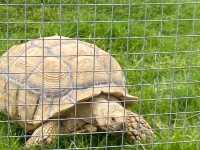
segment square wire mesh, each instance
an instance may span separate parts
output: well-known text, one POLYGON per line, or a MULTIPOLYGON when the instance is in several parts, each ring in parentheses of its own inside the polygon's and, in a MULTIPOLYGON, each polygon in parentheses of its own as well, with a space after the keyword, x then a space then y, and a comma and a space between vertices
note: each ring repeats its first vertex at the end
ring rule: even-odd
MULTIPOLYGON (((138 103, 128 108, 132 111, 143 116, 150 124, 155 134, 152 142, 145 142, 133 143, 127 139, 126 130, 122 130, 116 135, 111 133, 111 131, 105 131, 78 133, 64 133, 60 132, 56 133, 57 138, 52 145, 43 144, 38 147, 44 149, 157 149, 164 149, 168 150, 173 149, 200 149, 200 135, 199 130, 200 114, 200 77, 199 73, 200 67, 200 40, 199 35, 200 17, 200 2, 196 0, 171 0, 167 1, 161 0, 53 0, 0 0, 0 52, 2 56, 0 59, 0 67, 7 66, 7 73, 1 70, 0 76, 6 78, 7 83, 0 88, 1 115, 0 126, 0 149, 20 149, 24 148, 24 144, 30 137, 31 133, 27 133, 27 123, 28 121, 27 116, 34 107, 39 106, 38 103, 30 103, 30 94, 32 89, 28 87, 29 84, 27 79, 30 74, 27 64, 31 57, 27 50, 29 45, 25 44, 24 54, 17 56, 12 56, 8 50, 13 46, 41 37, 43 53, 37 58, 41 60, 42 74, 41 87, 33 90, 40 90, 41 98, 41 112, 42 120, 45 112, 42 108, 46 105, 58 105, 58 115, 50 119, 57 123, 59 131, 63 120, 74 122, 74 129, 77 123, 73 120, 81 119, 77 115, 77 102, 75 103, 73 113, 76 116, 69 118, 61 116, 60 112, 62 93, 59 92, 58 104, 46 104, 45 90, 53 90, 45 88, 44 76, 49 70, 45 71, 45 41, 44 37, 55 35, 68 37, 77 39, 76 54, 77 60, 75 65, 79 66, 79 50, 80 41, 91 42, 95 53, 97 46, 106 51, 114 58, 118 61, 122 69, 117 71, 123 71, 126 80, 125 86, 128 90, 125 92, 139 97, 138 103), (23 59, 25 65, 18 66, 22 71, 11 72, 13 63, 10 62, 15 59, 23 59), (24 79, 23 85, 15 86, 18 82, 12 80, 13 73, 18 80, 20 77, 24 79), (24 110, 24 119, 17 119, 17 111, 24 110), (8 113, 13 115, 5 115, 5 105, 8 113), (22 104, 15 104, 20 100, 22 104), (18 124, 24 124, 23 128, 18 124)), ((63 56, 62 37, 55 39, 60 41, 59 48, 59 52, 52 58, 58 58, 60 65, 63 57, 72 57, 71 55, 63 56)), ((91 77, 94 85, 96 69, 95 61, 96 57, 95 55, 88 55, 93 58, 93 66, 87 69, 91 77)), ((56 73, 64 74, 68 77, 67 72, 63 72, 62 68, 58 66, 56 73)), ((76 75, 74 88, 78 90, 78 77, 76 75)), ((63 90, 61 81, 59 80, 59 87, 53 89, 63 90)), ((33 74, 38 74, 37 69, 30 72, 33 74)), ((79 68, 77 67, 74 73, 78 74, 79 68)), ((93 92, 96 90, 97 86, 92 86, 93 92)), ((114 73, 110 70, 109 79, 114 73)), ((108 66, 111 66, 112 61, 110 56, 110 60, 108 66)), ((41 126, 45 126, 45 121, 42 121, 41 126)), ((90 99, 94 102, 94 96, 90 99)), ((92 120, 90 124, 96 124, 92 120)), ((113 87, 109 84, 108 89, 113 87)), ((3 84, 2 77, 0 80, 3 84)), ((112 96, 108 93, 108 97, 112 96)))

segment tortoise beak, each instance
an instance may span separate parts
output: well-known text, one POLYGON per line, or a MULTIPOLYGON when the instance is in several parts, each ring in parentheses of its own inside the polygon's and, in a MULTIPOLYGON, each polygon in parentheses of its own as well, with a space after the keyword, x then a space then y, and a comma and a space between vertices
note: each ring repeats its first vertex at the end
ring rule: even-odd
POLYGON ((103 126, 99 127, 102 129, 106 131, 120 131, 124 129, 124 127, 123 123, 119 122, 116 123, 103 126))
POLYGON ((112 131, 119 131, 123 129, 123 123, 118 123, 112 126, 112 131))

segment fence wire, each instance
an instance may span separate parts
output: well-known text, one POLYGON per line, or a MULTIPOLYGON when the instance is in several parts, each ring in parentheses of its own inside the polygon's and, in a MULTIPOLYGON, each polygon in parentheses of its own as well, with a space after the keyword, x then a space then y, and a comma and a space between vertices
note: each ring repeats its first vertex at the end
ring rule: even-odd
MULTIPOLYGON (((0 149, 26 149, 25 144, 33 137, 41 137, 44 141, 37 147, 41 149, 144 149, 161 150, 179 149, 183 150, 190 149, 200 149, 200 73, 200 2, 196 0, 102 0, 0 0, 0 84, 0 108, 2 112, 0 116, 0 149), (127 133, 127 109, 144 117, 154 132, 151 141, 142 141, 136 142, 129 140, 127 133), (123 118, 123 126, 120 126, 120 130, 108 130, 112 111, 116 111, 124 115, 116 118, 123 118), (88 130, 79 133, 80 129, 85 129, 86 122, 99 130, 88 130), (97 90, 109 101, 97 102, 97 90), (53 131, 46 135, 46 126, 49 121, 53 124, 53 131), (127 99, 128 95, 136 96, 140 99, 136 104, 134 99, 127 99), (56 138, 48 145, 48 135, 56 138), (101 123, 107 117, 106 126, 103 130, 101 123), (113 104, 117 104, 116 109, 112 109, 113 104), (69 133, 69 125, 73 125, 69 133), (81 93, 84 100, 80 101, 81 93), (119 92, 124 92, 124 98, 119 92), (39 133, 33 134, 40 128, 39 133), (133 101, 133 105, 128 106, 133 101), (120 67, 115 65, 119 63, 120 67), (85 42, 90 43, 88 46, 85 42)), ((114 123, 112 127, 118 124, 114 123)))

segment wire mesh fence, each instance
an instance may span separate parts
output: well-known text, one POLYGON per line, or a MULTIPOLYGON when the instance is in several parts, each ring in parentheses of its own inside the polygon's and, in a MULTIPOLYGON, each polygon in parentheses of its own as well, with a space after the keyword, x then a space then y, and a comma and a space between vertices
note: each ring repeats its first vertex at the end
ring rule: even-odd
POLYGON ((194 0, 82 0, 0 0, 0 84, 0 108, 2 112, 0 116, 0 149, 24 149, 26 144, 32 138, 33 145, 39 141, 37 137, 41 137, 42 141, 37 148, 42 149, 156 149, 183 149, 200 149, 200 114, 200 77, 199 73, 200 67, 200 1, 194 0), (128 128, 130 121, 130 112, 133 116, 137 114, 144 117, 151 127, 154 133, 150 141, 138 141, 130 140, 130 133, 134 135, 146 133, 144 128, 140 127, 141 117, 137 123, 137 127, 133 129, 128 128), (138 101, 131 95, 138 97, 138 101))

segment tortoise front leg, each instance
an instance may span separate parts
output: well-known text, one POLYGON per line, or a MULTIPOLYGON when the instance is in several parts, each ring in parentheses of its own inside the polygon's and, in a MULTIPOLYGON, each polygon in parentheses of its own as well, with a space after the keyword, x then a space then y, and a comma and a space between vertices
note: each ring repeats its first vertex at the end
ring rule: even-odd
POLYGON ((153 133, 152 129, 149 124, 145 121, 143 117, 139 115, 128 110, 126 110, 127 120, 125 123, 126 129, 128 130, 127 133, 129 137, 130 140, 137 141, 151 141, 151 140, 153 137, 153 133))

